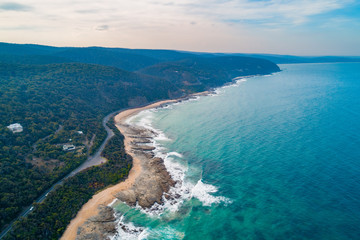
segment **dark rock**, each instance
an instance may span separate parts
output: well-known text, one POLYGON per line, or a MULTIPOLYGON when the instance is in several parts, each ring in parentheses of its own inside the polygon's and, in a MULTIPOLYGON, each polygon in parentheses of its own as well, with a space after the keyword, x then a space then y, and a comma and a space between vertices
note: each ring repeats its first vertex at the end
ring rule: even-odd
POLYGON ((87 220, 78 230, 76 240, 108 240, 110 239, 108 235, 116 233, 116 229, 114 212, 112 208, 104 205, 99 205, 99 213, 98 215, 87 220))
POLYGON ((133 150, 144 151, 150 151, 155 150, 155 147, 143 145, 134 145, 136 146, 132 147, 133 150))
POLYGON ((135 191, 130 189, 131 190, 127 190, 117 193, 115 196, 115 197, 122 201, 127 203, 128 205, 133 206, 136 204, 137 199, 135 191))

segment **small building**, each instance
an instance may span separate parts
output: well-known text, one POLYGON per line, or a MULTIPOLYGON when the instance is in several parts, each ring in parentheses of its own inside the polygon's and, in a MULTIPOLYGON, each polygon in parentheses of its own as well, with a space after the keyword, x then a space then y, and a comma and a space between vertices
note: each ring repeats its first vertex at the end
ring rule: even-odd
POLYGON ((66 144, 64 145, 63 146, 63 150, 66 151, 70 151, 75 150, 76 147, 74 145, 66 144))
POLYGON ((14 133, 22 132, 23 130, 23 128, 21 124, 19 123, 13 123, 15 124, 11 124, 8 126, 6 127, 9 129, 14 133))
POLYGON ((81 135, 83 134, 83 131, 77 131, 78 134, 81 135))

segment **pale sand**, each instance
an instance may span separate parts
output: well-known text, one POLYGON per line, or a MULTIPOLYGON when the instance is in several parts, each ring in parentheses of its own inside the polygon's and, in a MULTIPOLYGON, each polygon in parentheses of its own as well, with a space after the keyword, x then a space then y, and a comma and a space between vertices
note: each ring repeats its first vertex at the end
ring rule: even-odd
POLYGON ((115 199, 114 195, 119 192, 125 190, 130 189, 134 184, 136 179, 141 173, 142 169, 141 165, 141 161, 130 151, 131 147, 130 145, 131 139, 123 133, 126 132, 119 123, 123 123, 130 117, 144 110, 158 107, 164 104, 171 103, 179 101, 180 100, 164 100, 149 105, 144 107, 137 108, 126 110, 121 112, 115 116, 115 121, 117 126, 120 131, 125 137, 124 142, 126 152, 133 157, 133 165, 126 180, 114 186, 107 188, 95 195, 85 204, 83 206, 77 214, 75 218, 71 220, 60 240, 75 240, 77 235, 78 228, 83 225, 85 221, 94 216, 98 215, 98 207, 101 205, 108 205, 115 199))

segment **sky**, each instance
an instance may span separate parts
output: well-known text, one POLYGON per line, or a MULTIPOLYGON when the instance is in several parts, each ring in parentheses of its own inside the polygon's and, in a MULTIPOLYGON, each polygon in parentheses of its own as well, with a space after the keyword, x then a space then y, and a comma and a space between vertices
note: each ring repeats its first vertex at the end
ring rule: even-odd
POLYGON ((135 48, 170 49, 205 52, 262 53, 301 55, 329 55, 360 56, 360 0, 180 0, 176 1, 168 0, 30 0, 7 1, 0 0, 0 42, 21 43, 31 43, 56 46, 93 46, 135 48))

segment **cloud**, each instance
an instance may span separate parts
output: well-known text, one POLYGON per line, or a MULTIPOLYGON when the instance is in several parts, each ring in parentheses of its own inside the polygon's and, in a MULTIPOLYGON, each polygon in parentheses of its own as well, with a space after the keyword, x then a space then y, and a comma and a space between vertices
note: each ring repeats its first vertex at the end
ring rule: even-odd
MULTIPOLYGON (((279 50, 284 54, 285 45, 294 50, 297 42, 305 49, 312 41, 301 44, 307 39, 313 39, 319 43, 317 47, 322 47, 324 41, 332 42, 332 36, 340 36, 339 32, 353 34, 352 40, 359 40, 360 35, 357 30, 360 23, 359 6, 359 0, 177 0, 104 0, 100 1, 94 0, 0 0, 0 16, 6 21, 0 21, 0 35, 4 41, 42 43, 60 45, 75 45, 79 46, 92 45, 150 48, 172 48, 185 50, 267 52, 279 50), (19 4, 21 1, 28 5, 19 4), (315 34, 319 39, 314 39, 315 34)), ((353 44, 352 49, 358 49, 358 44, 353 44)))
POLYGON ((176 4, 173 2, 164 2, 158 1, 154 1, 152 2, 151 3, 151 4, 158 5, 168 6, 172 6, 176 4))
POLYGON ((300 1, 296 0, 290 0, 286 1, 278 0, 220 0, 196 0, 186 3, 186 0, 185 3, 179 4, 186 13, 202 16, 217 21, 221 21, 233 24, 250 22, 259 24, 264 23, 268 24, 273 23, 289 25, 300 25, 309 21, 310 21, 311 17, 343 8, 355 1, 353 0, 304 0, 300 1))
POLYGON ((99 13, 99 10, 97 9, 87 9, 85 10, 78 10, 74 11, 77 13, 84 14, 94 14, 99 13))
POLYGON ((104 31, 109 30, 109 25, 100 25, 95 28, 97 31, 104 31))
POLYGON ((29 11, 33 8, 30 6, 21 4, 13 2, 9 2, 1 4, 0 3, 0 8, 1 10, 10 11, 29 11))

